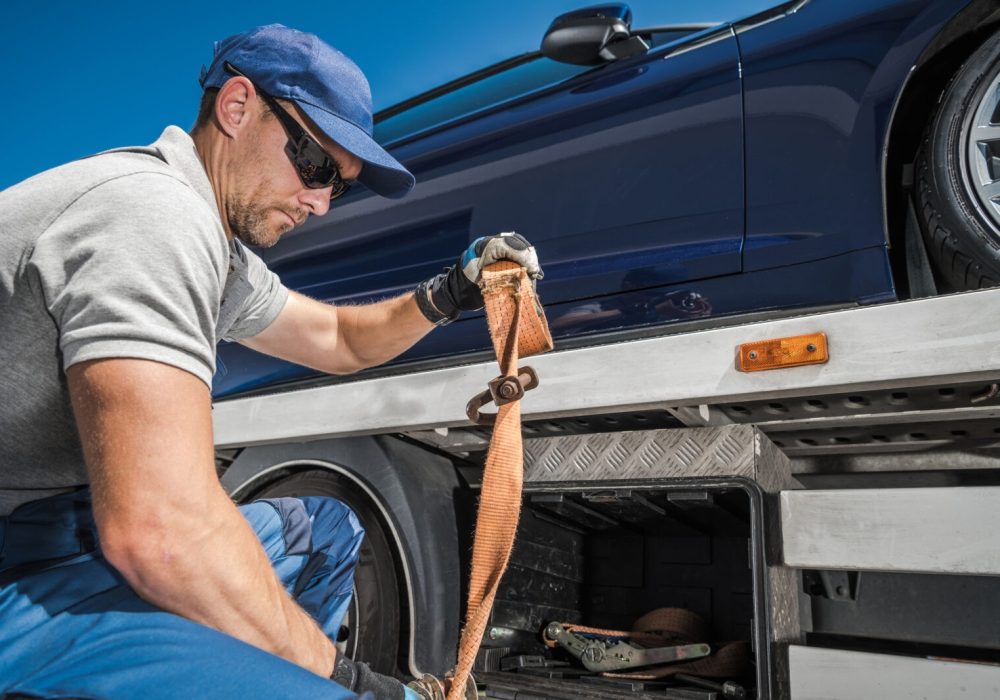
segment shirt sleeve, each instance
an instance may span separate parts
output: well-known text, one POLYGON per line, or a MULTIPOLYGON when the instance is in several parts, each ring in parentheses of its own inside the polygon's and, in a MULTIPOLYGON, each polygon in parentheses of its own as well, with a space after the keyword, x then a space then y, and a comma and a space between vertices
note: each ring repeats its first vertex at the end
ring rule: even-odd
POLYGON ((118 357, 141 358, 166 363, 190 372, 210 387, 215 363, 215 332, 227 252, 223 232, 214 212, 192 189, 167 173, 145 172, 118 177, 92 188, 61 213, 38 239, 29 262, 36 270, 46 306, 58 329, 63 368, 88 360, 118 357))
POLYGON ((254 336, 264 330, 276 319, 285 305, 289 293, 276 274, 269 270, 259 256, 242 246, 237 240, 232 243, 234 254, 245 259, 247 279, 252 289, 245 300, 235 321, 225 333, 224 341, 237 341, 254 336))

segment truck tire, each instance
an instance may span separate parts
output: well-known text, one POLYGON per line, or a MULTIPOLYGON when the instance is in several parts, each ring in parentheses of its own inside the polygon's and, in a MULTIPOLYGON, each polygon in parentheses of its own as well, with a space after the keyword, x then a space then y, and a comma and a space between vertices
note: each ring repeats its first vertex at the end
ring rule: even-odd
POLYGON ((955 75, 940 101, 940 106, 926 133, 915 164, 915 196, 927 249, 943 288, 950 291, 977 289, 996 285, 1000 280, 1000 37, 999 33, 992 36, 970 56, 955 75))
POLYGON ((398 675, 397 658, 400 635, 399 585, 397 580, 393 552, 376 507, 357 488, 345 483, 334 474, 321 468, 296 473, 270 485, 254 494, 254 499, 290 496, 330 496, 346 504, 355 512, 365 530, 365 534, 355 575, 354 595, 338 639, 338 649, 355 660, 367 662, 375 670, 386 675, 398 675))

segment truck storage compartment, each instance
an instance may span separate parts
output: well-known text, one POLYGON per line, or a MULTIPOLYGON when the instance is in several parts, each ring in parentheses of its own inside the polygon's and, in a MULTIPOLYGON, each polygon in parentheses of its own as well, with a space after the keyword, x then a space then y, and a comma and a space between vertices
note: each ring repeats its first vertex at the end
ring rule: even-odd
POLYGON ((771 697, 771 670, 764 514, 766 496, 755 482, 744 479, 707 478, 634 481, 615 484, 527 484, 516 548, 498 592, 492 616, 477 663, 477 678, 486 684, 489 698, 686 698, 747 697, 771 697), (646 634, 635 637, 644 648, 709 643, 712 654, 694 661, 602 673, 588 671, 577 657, 560 646, 545 642, 545 629, 551 622, 630 632, 639 620, 646 634), (669 671, 680 669, 709 683, 679 679, 669 671), (730 681, 729 696, 710 686, 730 681), (624 678, 620 674, 662 676, 657 678, 624 678))

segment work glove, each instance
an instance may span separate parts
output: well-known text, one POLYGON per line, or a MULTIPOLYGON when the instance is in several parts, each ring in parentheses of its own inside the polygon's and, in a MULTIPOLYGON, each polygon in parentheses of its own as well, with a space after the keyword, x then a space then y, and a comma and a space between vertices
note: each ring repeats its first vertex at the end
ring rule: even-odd
POLYGON ((406 687, 397 679, 375 672, 365 662, 355 662, 342 654, 338 652, 331 680, 365 698, 369 698, 373 696, 378 700, 424 700, 418 693, 406 687))
POLYGON ((485 305, 479 285, 483 268, 500 260, 510 260, 525 268, 532 280, 542 279, 543 275, 534 247, 521 235, 510 232, 479 238, 472 242, 459 258, 455 265, 447 269, 442 273, 418 285, 415 293, 418 306, 427 319, 438 325, 443 325, 456 319, 462 311, 479 310, 485 305))

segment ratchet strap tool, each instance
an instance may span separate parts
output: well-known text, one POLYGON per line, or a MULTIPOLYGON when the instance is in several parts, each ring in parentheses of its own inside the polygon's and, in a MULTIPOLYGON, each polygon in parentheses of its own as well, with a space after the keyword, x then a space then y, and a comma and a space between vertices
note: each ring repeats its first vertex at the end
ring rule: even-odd
POLYGON ((551 622, 545 630, 545 638, 555 642, 579 660, 587 670, 600 673, 691 660, 706 657, 712 652, 709 644, 699 643, 647 648, 631 643, 628 637, 617 637, 574 633, 557 622, 551 622))
POLYGON ((709 638, 711 629, 703 618, 689 610, 677 608, 661 608, 649 612, 636 620, 631 631, 613 630, 563 622, 551 622, 544 628, 543 639, 548 648, 563 647, 588 670, 610 677, 649 680, 665 679, 680 673, 692 674, 704 678, 729 678, 743 676, 750 667, 750 643, 742 641, 723 643, 711 646, 703 641, 709 638))

